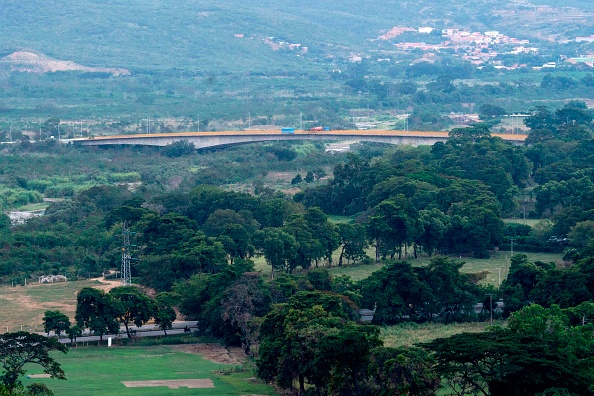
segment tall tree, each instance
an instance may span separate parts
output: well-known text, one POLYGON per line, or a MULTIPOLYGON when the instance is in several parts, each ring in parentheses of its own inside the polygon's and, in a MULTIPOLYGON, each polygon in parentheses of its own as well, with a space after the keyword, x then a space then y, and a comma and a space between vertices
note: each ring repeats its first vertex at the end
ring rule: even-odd
POLYGON ((156 298, 156 311, 154 315, 155 323, 158 326, 164 331, 165 336, 167 336, 167 330, 172 328, 174 320, 176 319, 176 313, 173 306, 180 296, 174 293, 165 293, 159 293, 156 298))
POLYGON ((61 333, 66 331, 70 326, 70 321, 68 317, 64 314, 59 311, 46 311, 43 318, 44 330, 49 334, 53 330, 58 337, 61 333))
POLYGON ((349 260, 354 260, 356 261, 368 257, 364 249, 368 246, 365 228, 361 225, 355 224, 342 223, 337 225, 339 239, 342 246, 338 262, 338 266, 342 266, 344 256, 349 260))
POLYGON ((15 388, 21 384, 19 377, 25 374, 25 367, 31 364, 36 364, 41 366, 44 372, 48 374, 53 378, 66 380, 65 374, 60 365, 50 354, 51 351, 67 352, 67 347, 63 344, 53 338, 47 338, 41 335, 25 332, 17 332, 15 333, 7 333, 0 335, 0 361, 2 365, 3 371, 0 379, 8 391, 8 395, 13 395, 15 388))
POLYGON ((372 351, 371 357, 369 387, 373 394, 391 396, 434 396, 441 385, 441 380, 434 369, 435 361, 432 356, 424 350, 416 347, 388 348, 380 347, 372 351))
POLYGON ((308 209, 304 216, 305 219, 314 236, 321 245, 324 256, 328 263, 328 265, 332 265, 332 258, 333 252, 340 246, 340 239, 335 225, 328 221, 328 217, 319 207, 308 208, 308 209))
POLYGON ((299 266, 305 269, 309 269, 314 261, 316 262, 325 256, 325 252, 320 240, 315 236, 313 231, 309 226, 303 216, 297 215, 292 215, 289 218, 283 230, 294 237, 296 242, 296 251, 288 260, 291 272, 299 266))
POLYGON ((122 286, 114 288, 109 291, 109 295, 119 304, 119 313, 118 320, 124 324, 128 338, 131 339, 131 335, 129 327, 132 323, 138 327, 140 327, 151 319, 155 314, 156 308, 156 303, 149 297, 144 294, 135 286, 122 286))
POLYGON ((275 271, 285 271, 290 274, 294 268, 290 264, 290 260, 292 260, 299 246, 294 236, 278 228, 267 228, 257 231, 254 235, 254 244, 259 251, 263 254, 268 264, 272 266, 271 278, 274 278, 275 271))
POLYGON ((590 327, 570 327, 567 316, 557 306, 547 309, 534 305, 525 308, 511 316, 509 329, 496 327, 484 333, 463 333, 444 339, 438 339, 424 345, 428 350, 432 351, 437 362, 437 370, 457 395, 480 394, 487 396, 522 395, 535 395, 556 388, 561 388, 568 394, 592 395, 591 385, 594 380, 594 372, 589 364, 594 358, 592 332, 590 327))
POLYGON ((380 344, 377 328, 369 326, 359 326, 348 320, 348 313, 343 306, 344 299, 339 296, 327 293, 315 292, 311 293, 298 293, 280 310, 270 312, 262 323, 258 365, 258 376, 268 381, 276 381, 282 388, 292 388, 295 380, 299 383, 299 395, 305 395, 306 382, 310 384, 323 394, 330 391, 340 394, 360 394, 359 382, 368 361, 371 349, 380 344), (340 352, 346 352, 341 360, 340 352))
POLYGON ((77 295, 77 305, 75 317, 77 324, 80 328, 88 328, 95 333, 99 335, 101 341, 104 334, 110 333, 115 334, 119 334, 119 324, 117 319, 122 313, 122 308, 114 299, 111 295, 107 294, 100 290, 88 287, 80 290, 77 295))
POLYGON ((419 320, 423 318, 430 319, 432 315, 427 313, 426 304, 434 299, 432 291, 429 286, 420 280, 418 275, 412 265, 404 261, 390 261, 384 267, 359 283, 363 297, 362 304, 367 307, 376 307, 374 318, 374 323, 393 324, 405 321, 419 320))

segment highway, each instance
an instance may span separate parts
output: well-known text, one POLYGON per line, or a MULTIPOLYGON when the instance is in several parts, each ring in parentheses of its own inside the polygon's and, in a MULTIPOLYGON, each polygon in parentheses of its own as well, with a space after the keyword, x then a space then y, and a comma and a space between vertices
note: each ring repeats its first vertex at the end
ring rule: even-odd
MULTIPOLYGON (((69 139, 73 142, 95 140, 118 139, 147 138, 170 137, 202 137, 225 136, 242 136, 246 135, 261 136, 273 136, 277 135, 286 136, 294 135, 299 136, 307 135, 332 137, 337 136, 384 136, 442 138, 448 138, 448 132, 442 131, 415 131, 393 130, 378 130, 341 130, 319 131, 296 130, 292 133, 284 133, 279 130, 252 130, 230 131, 202 132, 194 132, 190 131, 182 132, 144 134, 111 135, 103 136, 95 136, 84 138, 69 139)), ((523 134, 502 134, 494 133, 492 136, 500 137, 505 140, 512 141, 524 141, 527 135, 523 134)))
MULTIPOLYGON (((108 145, 132 145, 165 146, 183 140, 193 144, 196 149, 200 149, 212 147, 223 147, 241 144, 270 141, 319 140, 323 141, 336 140, 342 141, 347 140, 365 141, 396 145, 408 145, 412 146, 427 145, 432 145, 438 142, 446 142, 449 136, 448 132, 438 131, 407 131, 385 130, 355 130, 303 131, 297 130, 293 132, 284 133, 279 130, 244 130, 242 131, 199 132, 184 132, 149 134, 114 135, 106 136, 93 136, 85 138, 71 139, 67 141, 76 144, 91 146, 108 145)), ((493 134, 492 136, 498 137, 517 145, 523 144, 528 135, 512 134, 493 134)))

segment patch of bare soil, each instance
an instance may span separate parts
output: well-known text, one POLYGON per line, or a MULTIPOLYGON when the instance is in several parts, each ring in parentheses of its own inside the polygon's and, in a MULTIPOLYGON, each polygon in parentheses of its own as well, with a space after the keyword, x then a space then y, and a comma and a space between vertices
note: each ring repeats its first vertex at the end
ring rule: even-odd
POLYGON ((184 387, 192 389, 207 388, 214 388, 213 380, 207 379, 187 379, 183 380, 159 380, 137 381, 121 381, 125 386, 129 388, 148 387, 154 387, 165 386, 170 389, 179 389, 180 387, 184 387))
MULTIPOLYGON (((30 323, 42 323, 43 313, 44 310, 59 310, 67 315, 74 316, 75 306, 66 302, 60 302, 56 301, 50 302, 42 302, 36 301, 30 296, 24 293, 22 285, 14 288, 8 293, 1 295, 0 299, 8 301, 20 312, 30 312, 26 320, 30 323)), ((26 288, 39 287, 42 285, 32 284, 26 288)), ((21 325, 24 322, 20 322, 21 325)))
POLYGON ((294 178, 295 174, 290 172, 269 172, 266 177, 268 179, 274 181, 289 181, 289 182, 294 178))
POLYGON ((178 345, 172 346, 173 349, 187 353, 197 354, 210 361, 215 363, 234 364, 241 364, 246 360, 246 356, 242 349, 238 347, 224 347, 219 344, 210 343, 208 344, 194 344, 178 345))
POLYGON ((104 279, 103 277, 100 277, 96 278, 89 279, 92 281, 96 281, 100 283, 100 285, 93 286, 94 288, 102 290, 106 292, 107 292, 116 287, 122 286, 122 283, 120 279, 104 279))
POLYGON ((0 58, 0 63, 9 64, 13 71, 36 73, 41 73, 63 71, 73 71, 96 72, 109 73, 116 76, 125 75, 131 75, 130 71, 126 69, 95 67, 88 67, 77 64, 71 61, 62 61, 54 59, 37 52, 29 50, 24 50, 15 52, 3 58, 0 58))

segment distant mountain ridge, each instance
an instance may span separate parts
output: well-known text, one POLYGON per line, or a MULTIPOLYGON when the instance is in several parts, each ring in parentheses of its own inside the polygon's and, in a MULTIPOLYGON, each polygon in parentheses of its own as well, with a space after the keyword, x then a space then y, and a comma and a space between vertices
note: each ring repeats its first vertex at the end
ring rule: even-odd
POLYGON ((563 39, 593 33, 594 5, 584 0, 566 0, 561 8, 552 0, 461 0, 453 3, 440 0, 419 0, 414 2, 395 0, 360 1, 268 0, 249 2, 238 0, 164 0, 157 2, 145 0, 63 0, 57 8, 56 3, 43 0, 3 0, 0 16, 0 54, 15 48, 31 48, 58 59, 69 59, 79 64, 106 67, 111 65, 137 71, 163 71, 201 75, 260 72, 272 75, 288 71, 300 73, 325 65, 349 60, 354 53, 372 57, 387 58, 396 50, 391 40, 374 40, 379 36, 388 34, 395 27, 413 30, 423 26, 468 29, 472 31, 500 30, 504 34, 521 38, 547 39, 553 36, 563 39))
POLYGON ((79 71, 93 73, 108 73, 115 76, 130 75, 130 70, 119 68, 95 67, 89 67, 80 65, 72 61, 64 61, 55 59, 34 51, 28 50, 20 50, 13 53, 0 59, 0 65, 5 65, 12 71, 35 73, 42 73, 64 71, 79 71))

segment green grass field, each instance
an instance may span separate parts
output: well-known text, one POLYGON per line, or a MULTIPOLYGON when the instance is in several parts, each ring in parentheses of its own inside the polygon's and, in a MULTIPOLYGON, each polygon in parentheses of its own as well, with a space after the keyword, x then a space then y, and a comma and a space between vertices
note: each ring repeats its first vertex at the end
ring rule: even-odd
POLYGON ((46 210, 50 203, 46 202, 41 202, 43 203, 37 203, 21 206, 14 209, 18 211, 28 212, 32 212, 37 211, 46 210))
MULTIPOLYGON (((44 383, 57 395, 63 396, 94 395, 109 396, 132 395, 152 396, 167 395, 278 395, 272 388, 253 378, 252 370, 236 372, 236 365, 213 363, 198 355, 178 351, 169 346, 157 346, 153 347, 127 347, 99 348, 95 347, 73 348, 65 355, 60 353, 53 355, 66 373, 67 381, 38 378, 22 380, 25 386, 35 382, 44 383), (125 387, 122 381, 177 380, 183 379, 212 379, 215 388, 193 389, 182 387, 178 389, 169 389, 165 386, 132 388, 125 387)), ((27 375, 42 373, 39 366, 31 365, 27 370, 27 375)))
MULTIPOLYGON (((470 323, 455 323, 449 324, 429 323, 421 324, 409 323, 400 325, 381 328, 381 337, 386 347, 394 347, 411 346, 420 343, 429 342, 438 338, 445 338, 457 334, 465 332, 476 333, 485 331, 487 327, 491 326, 491 322, 472 322, 470 323)), ((493 322, 497 325, 503 325, 503 322, 493 322)))
POLYGON ((503 219, 504 224, 505 223, 512 223, 528 225, 532 227, 533 227, 541 221, 543 220, 541 219, 525 219, 515 218, 511 218, 509 219, 503 219))
MULTIPOLYGON (((500 252, 494 253, 490 259, 480 259, 469 257, 453 258, 465 262, 461 272, 474 273, 484 271, 488 271, 487 276, 483 283, 488 284, 499 285, 499 280, 503 281, 507 275, 509 269, 510 259, 510 252, 500 252)), ((355 265, 339 267, 333 267, 328 270, 333 276, 346 275, 357 281, 366 278, 374 272, 381 268, 383 264, 374 264, 370 265, 355 265)), ((548 253, 513 252, 527 254, 529 261, 557 262, 561 260, 561 254, 548 253)), ((430 262, 430 257, 421 257, 417 259, 408 259, 413 266, 421 266, 426 265, 430 262)))
POLYGON ((335 224, 346 223, 350 223, 354 221, 354 216, 345 216, 333 215, 329 215, 328 218, 329 221, 335 224))
MULTIPOLYGON (((25 386, 35 382, 44 383, 57 395, 65 396, 86 395, 131 395, 153 396, 168 395, 278 395, 273 388, 254 378, 253 372, 249 366, 215 363, 205 359, 199 355, 178 351, 173 346, 161 345, 140 347, 134 346, 108 348, 104 347, 83 347, 73 348, 65 355, 58 353, 52 355, 62 366, 66 374, 67 381, 42 378, 22 378, 25 386), (215 388, 192 389, 185 387, 170 389, 164 386, 128 388, 121 381, 181 380, 211 379, 215 388)), ((446 325, 429 323, 423 324, 406 324, 381 328, 381 337, 386 347, 395 347, 410 346, 465 332, 482 332, 491 324, 487 322, 479 323, 450 324, 446 325)), ((27 375, 41 374, 40 366, 31 365, 26 367, 27 375)))

